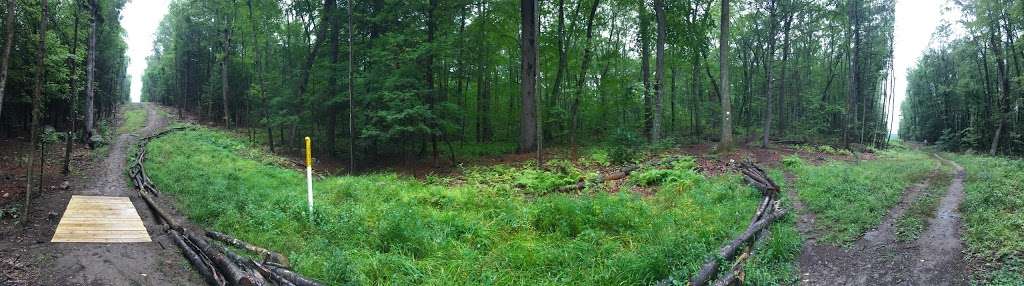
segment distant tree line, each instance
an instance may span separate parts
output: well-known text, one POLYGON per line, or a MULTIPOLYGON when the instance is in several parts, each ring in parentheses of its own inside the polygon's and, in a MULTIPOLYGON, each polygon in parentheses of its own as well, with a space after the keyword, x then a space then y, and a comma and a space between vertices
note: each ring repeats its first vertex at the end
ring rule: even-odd
POLYGON ((298 146, 301 137, 312 134, 320 153, 351 159, 437 157, 467 145, 507 143, 526 153, 539 147, 615 142, 622 137, 644 138, 647 142, 719 140, 725 113, 731 116, 727 135, 736 134, 737 144, 778 140, 805 141, 846 146, 855 143, 881 146, 886 141, 893 102, 892 56, 894 0, 792 0, 742 1, 728 6, 730 26, 721 26, 721 1, 563 0, 547 1, 477 0, 370 1, 175 0, 161 25, 143 82, 143 98, 197 114, 203 119, 232 128, 243 128, 250 138, 273 149, 298 146), (731 51, 722 62, 718 43, 724 39, 731 51), (731 37, 720 37, 719 27, 726 27, 731 37), (723 113, 723 95, 732 104, 723 113))
MULTIPOLYGON (((37 73, 41 72, 39 80, 41 91, 38 103, 40 124, 54 127, 58 130, 95 129, 98 121, 112 116, 119 105, 128 100, 129 80, 126 71, 128 62, 124 32, 120 24, 120 12, 126 1, 122 0, 52 0, 47 2, 46 17, 43 17, 43 1, 5 0, 1 11, 3 16, 2 53, 0 60, 0 134, 6 137, 13 137, 29 133, 31 128, 34 91, 37 73), (45 20, 45 46, 40 46, 40 25, 45 20), (40 54, 42 59, 42 69, 37 69, 40 54), (92 118, 91 124, 83 124, 88 118, 92 118)), ((84 140, 90 136, 76 136, 84 140)))
POLYGON ((1024 154, 1024 117, 1021 112, 1024 95, 1022 87, 1021 61, 1024 56, 1024 47, 1018 42, 1024 30, 1024 3, 1013 1, 976 0, 957 2, 963 13, 963 34, 956 34, 951 24, 946 23, 933 35, 932 46, 920 59, 908 76, 907 98, 902 107, 903 117, 900 128, 900 136, 908 140, 935 143, 948 150, 957 151, 973 150, 993 154, 1024 154))

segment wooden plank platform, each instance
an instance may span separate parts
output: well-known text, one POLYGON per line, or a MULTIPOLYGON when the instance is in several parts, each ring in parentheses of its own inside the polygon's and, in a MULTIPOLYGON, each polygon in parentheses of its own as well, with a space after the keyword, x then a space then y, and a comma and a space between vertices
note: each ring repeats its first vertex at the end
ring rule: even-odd
POLYGON ((80 242, 117 243, 150 242, 151 239, 139 215, 128 197, 84 196, 72 196, 72 197, 56 230, 51 242, 80 242))

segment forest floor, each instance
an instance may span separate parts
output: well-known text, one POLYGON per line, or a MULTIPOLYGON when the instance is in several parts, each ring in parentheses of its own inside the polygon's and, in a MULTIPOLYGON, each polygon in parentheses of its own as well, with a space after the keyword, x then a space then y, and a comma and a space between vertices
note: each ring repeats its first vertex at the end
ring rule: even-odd
MULTIPOLYGON (((841 247, 826 243, 819 243, 815 224, 815 213, 809 212, 796 196, 796 192, 790 189, 786 194, 795 202, 794 207, 799 214, 798 227, 807 239, 799 257, 800 284, 808 285, 969 285, 964 260, 959 207, 964 198, 964 186, 965 170, 954 162, 935 156, 938 160, 953 167, 952 181, 945 184, 934 181, 948 179, 939 172, 947 172, 940 169, 930 175, 922 181, 907 188, 898 204, 890 209, 880 224, 866 233, 849 247, 841 247), (948 186, 932 216, 928 220, 927 229, 914 239, 901 239, 899 231, 900 222, 910 211, 932 185, 948 186)), ((787 179, 792 181, 792 176, 787 173, 787 179)))
POLYGON ((158 131, 168 123, 165 117, 154 105, 146 104, 144 108, 123 108, 117 119, 121 127, 105 150, 91 150, 102 155, 89 157, 90 150, 78 149, 75 162, 84 162, 68 179, 66 188, 55 187, 60 179, 52 169, 44 179, 47 190, 40 194, 33 194, 27 220, 19 223, 18 218, 4 217, 0 223, 0 284, 7 285, 197 285, 202 283, 177 251, 169 237, 163 236, 147 206, 138 196, 134 196, 124 173, 129 152, 137 138, 158 131), (129 197, 144 222, 153 242, 149 243, 49 243, 60 218, 72 195, 93 195, 129 197), (142 123, 139 118, 145 119, 145 128, 139 129, 127 125, 142 123))

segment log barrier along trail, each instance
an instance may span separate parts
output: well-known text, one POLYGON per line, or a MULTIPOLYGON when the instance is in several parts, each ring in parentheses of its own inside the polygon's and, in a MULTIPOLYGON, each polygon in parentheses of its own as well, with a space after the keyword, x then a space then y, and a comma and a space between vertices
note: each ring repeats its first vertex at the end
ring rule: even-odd
POLYGON ((140 196, 156 215, 160 223, 184 256, 209 285, 245 285, 318 286, 322 284, 299 274, 289 269, 288 261, 283 255, 218 232, 204 231, 197 226, 188 223, 187 219, 175 213, 161 202, 159 190, 146 173, 144 164, 146 152, 146 146, 150 141, 175 131, 186 129, 186 127, 174 127, 143 138, 138 142, 138 151, 128 172, 140 196), (252 252, 262 257, 261 262, 237 254, 218 242, 252 252))

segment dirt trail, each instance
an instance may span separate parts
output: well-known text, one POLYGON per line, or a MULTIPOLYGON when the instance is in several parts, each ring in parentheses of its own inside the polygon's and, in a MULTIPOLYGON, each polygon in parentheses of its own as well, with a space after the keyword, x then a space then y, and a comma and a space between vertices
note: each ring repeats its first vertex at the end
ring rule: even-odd
MULTIPOLYGON (((799 226, 800 231, 808 238, 799 257, 800 285, 967 285, 961 250, 959 215, 958 208, 963 196, 963 184, 964 170, 954 163, 939 158, 956 166, 956 176, 930 222, 928 229, 917 240, 910 242, 897 241, 895 235, 895 223, 930 183, 931 177, 921 183, 913 185, 906 190, 899 204, 891 209, 878 227, 870 231, 848 248, 818 243, 812 226, 799 226)), ((801 211, 801 225, 809 218, 813 224, 813 213, 801 211)), ((793 201, 796 194, 789 194, 793 201)))
POLYGON ((965 265, 963 259, 963 244, 961 240, 961 227, 959 207, 964 198, 964 186, 963 181, 966 176, 964 168, 952 161, 939 157, 943 161, 954 166, 955 176, 950 185, 946 194, 941 200, 933 218, 929 219, 929 229, 916 241, 919 251, 914 263, 914 280, 928 285, 943 285, 966 284, 965 265))
POLYGON ((35 285, 202 285, 202 281, 189 267, 172 242, 156 222, 153 215, 143 200, 136 196, 124 173, 129 150, 139 137, 154 133, 167 125, 167 119, 162 116, 154 105, 144 104, 147 114, 146 127, 131 134, 121 134, 110 143, 108 156, 89 170, 84 171, 85 176, 72 178, 71 183, 73 191, 41 196, 33 207, 34 227, 29 227, 20 235, 25 252, 12 254, 36 269, 34 281, 26 281, 16 284, 35 285), (153 241, 149 243, 122 243, 116 244, 94 243, 52 243, 48 242, 71 195, 95 195, 129 197, 142 218, 153 241), (36 241, 23 241, 30 238, 36 241))

